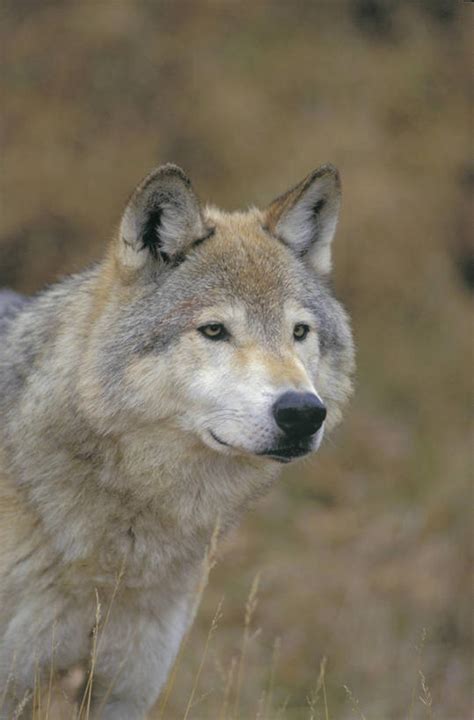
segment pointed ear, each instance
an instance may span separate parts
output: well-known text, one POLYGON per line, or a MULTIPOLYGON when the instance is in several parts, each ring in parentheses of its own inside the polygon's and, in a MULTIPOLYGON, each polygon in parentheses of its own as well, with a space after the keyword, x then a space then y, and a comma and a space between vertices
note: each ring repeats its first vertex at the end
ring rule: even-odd
POLYGON ((331 268, 331 244, 336 228, 340 206, 340 181, 338 171, 334 166, 328 164, 322 166, 307 176, 302 182, 274 201, 266 211, 266 228, 294 251, 300 257, 308 257, 315 270, 321 274, 328 274, 331 268))
POLYGON ((204 223, 199 202, 185 173, 176 165, 168 164, 156 169, 141 182, 132 195, 125 209, 120 226, 119 249, 120 262, 129 269, 138 269, 149 263, 166 263, 177 264, 183 259, 187 249, 210 232, 204 223))

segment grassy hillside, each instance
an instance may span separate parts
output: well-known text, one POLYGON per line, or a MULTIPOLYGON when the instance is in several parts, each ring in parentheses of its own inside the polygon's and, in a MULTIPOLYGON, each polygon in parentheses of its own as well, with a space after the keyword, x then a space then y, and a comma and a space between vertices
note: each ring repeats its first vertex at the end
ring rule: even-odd
POLYGON ((193 632, 182 654, 164 715, 172 720, 183 718, 198 673, 189 719, 231 717, 239 711, 242 718, 336 718, 465 720, 471 714, 469 675, 471 654, 469 489, 473 347, 468 323, 474 267, 468 244, 470 195, 474 182, 474 169, 468 160, 468 31, 473 9, 468 2, 365 0, 258 2, 97 0, 49 2, 3 0, 0 5, 2 173, 0 179, 0 282, 28 293, 101 255, 132 185, 157 162, 174 161, 186 168, 202 198, 227 208, 266 203, 322 162, 331 161, 342 170, 344 202, 335 251, 335 286, 352 315, 358 350, 357 391, 344 425, 313 460, 295 465, 220 550, 193 632), (260 576, 242 664, 240 658, 247 599, 257 572, 260 576), (204 656, 205 642, 221 598, 222 610, 204 656), (322 666, 326 677, 315 694, 322 666))

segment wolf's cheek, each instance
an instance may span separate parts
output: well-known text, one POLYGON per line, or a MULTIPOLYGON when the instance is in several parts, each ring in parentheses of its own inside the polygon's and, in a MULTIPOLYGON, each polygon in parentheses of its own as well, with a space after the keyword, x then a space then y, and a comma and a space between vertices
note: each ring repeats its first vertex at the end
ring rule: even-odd
POLYGON ((317 386, 328 410, 326 424, 328 431, 332 429, 340 422, 343 410, 352 393, 353 389, 351 375, 342 368, 339 367, 338 361, 335 357, 323 355, 318 367, 317 378, 317 386))
POLYGON ((145 420, 153 422, 168 418, 177 414, 181 410, 183 401, 182 394, 182 389, 175 375, 172 361, 168 356, 168 352, 161 355, 150 355, 133 361, 128 367, 125 373, 122 398, 122 402, 133 407, 136 413, 145 420))

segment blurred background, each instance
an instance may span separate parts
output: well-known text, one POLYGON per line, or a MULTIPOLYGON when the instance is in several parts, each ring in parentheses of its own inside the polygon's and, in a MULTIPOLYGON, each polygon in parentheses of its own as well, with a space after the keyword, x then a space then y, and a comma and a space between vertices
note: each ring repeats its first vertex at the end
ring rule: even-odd
POLYGON ((342 427, 310 462, 295 465, 222 546, 194 627, 181 658, 162 715, 173 720, 184 716, 194 684, 193 706, 186 716, 195 720, 224 717, 226 702, 245 718, 334 718, 466 720, 471 714, 471 648, 469 490, 473 346, 468 318, 474 285, 474 262, 469 240, 470 194, 474 186, 474 165, 468 160, 468 49, 472 4, 446 0, 289 0, 278 2, 96 0, 70 1, 0 0, 1 91, 0 284, 28 293, 100 257, 117 223, 128 194, 143 175, 159 162, 172 161, 184 166, 202 199, 230 209, 266 203, 321 163, 331 161, 339 167, 343 181, 343 210, 335 246, 335 287, 353 319, 358 352, 357 392, 342 427), (244 662, 239 666, 247 603, 250 614, 244 662), (206 639, 221 597, 224 603, 205 652, 206 639), (249 608, 248 595, 259 572, 259 584, 249 608))

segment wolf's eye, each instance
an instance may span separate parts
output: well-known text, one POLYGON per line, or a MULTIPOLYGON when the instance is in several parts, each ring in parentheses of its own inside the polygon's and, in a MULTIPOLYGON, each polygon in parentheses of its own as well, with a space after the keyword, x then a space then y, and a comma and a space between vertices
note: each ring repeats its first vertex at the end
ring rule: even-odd
POLYGON ((207 338, 213 340, 224 340, 228 339, 230 335, 224 325, 220 323, 209 323, 198 328, 198 331, 202 334, 207 338))
POLYGON ((294 326, 293 335, 295 340, 300 341, 304 340, 308 334, 310 330, 309 326, 303 323, 299 323, 294 326))

